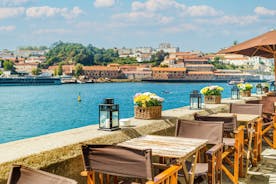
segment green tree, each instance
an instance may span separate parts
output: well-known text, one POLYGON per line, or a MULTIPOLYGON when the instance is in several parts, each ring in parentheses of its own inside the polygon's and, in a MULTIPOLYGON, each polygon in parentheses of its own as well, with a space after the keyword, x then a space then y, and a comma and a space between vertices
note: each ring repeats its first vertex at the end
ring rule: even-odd
POLYGON ((13 71, 14 70, 14 66, 13 62, 6 60, 5 62, 4 60, 3 67, 5 71, 13 71))
POLYGON ((63 74, 62 64, 60 63, 58 66, 57 74, 60 76, 63 74))
POLYGON ((81 64, 76 64, 75 69, 74 75, 77 77, 79 77, 82 73, 83 75, 83 65, 81 64))
POLYGON ((0 75, 4 74, 3 73, 1 69, 0 71, 0 75))
POLYGON ((33 68, 32 71, 31 71, 33 75, 37 75, 41 74, 41 69, 39 68, 33 68))
POLYGON ((54 70, 54 76, 57 76, 58 74, 58 69, 56 67, 54 70))
POLYGON ((238 41, 236 39, 234 42, 233 40, 233 45, 237 45, 238 43, 238 41))

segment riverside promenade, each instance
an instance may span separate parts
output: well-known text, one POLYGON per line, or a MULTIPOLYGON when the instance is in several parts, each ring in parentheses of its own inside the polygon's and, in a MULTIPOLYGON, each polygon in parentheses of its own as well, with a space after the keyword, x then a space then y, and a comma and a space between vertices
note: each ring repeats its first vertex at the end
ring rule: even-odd
POLYGON ((247 97, 240 100, 223 99, 221 104, 206 104, 202 110, 190 110, 189 107, 184 107, 162 111, 162 118, 157 120, 143 120, 131 118, 131 127, 121 127, 121 130, 112 132, 98 130, 98 125, 93 125, 69 130, 51 134, 25 139, 7 143, 0 144, 0 184, 6 183, 10 168, 13 163, 25 165, 31 167, 40 169, 77 180, 80 183, 85 183, 86 179, 80 176, 80 173, 83 169, 83 165, 81 155, 81 144, 113 144, 118 143, 137 137, 150 134, 155 135, 166 135, 170 136, 174 135, 175 123, 179 118, 192 120, 195 112, 203 115, 221 112, 228 112, 230 103, 243 103, 247 100, 259 99, 261 97, 254 95, 251 97, 247 97))

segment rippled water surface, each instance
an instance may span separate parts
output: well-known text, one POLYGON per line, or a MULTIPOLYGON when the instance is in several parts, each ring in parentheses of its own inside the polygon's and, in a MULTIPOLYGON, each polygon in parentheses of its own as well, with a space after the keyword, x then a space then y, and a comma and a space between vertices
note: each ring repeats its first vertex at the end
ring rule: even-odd
MULTIPOLYGON (((126 83, 98 83, 96 84, 76 84, 68 85, 46 86, 22 86, 0 87, 0 143, 41 135, 45 134, 84 126, 98 123, 98 104, 102 102, 104 98, 114 98, 116 103, 120 104, 120 118, 133 117, 133 97, 135 93, 148 91, 153 92, 164 98, 163 109, 169 109, 184 106, 189 104, 189 93, 195 89, 199 89, 212 83, 126 83), (82 101, 79 103, 76 98, 80 92, 82 101)), ((230 90, 231 86, 223 83, 213 83, 224 87, 223 97, 230 96, 230 90)))

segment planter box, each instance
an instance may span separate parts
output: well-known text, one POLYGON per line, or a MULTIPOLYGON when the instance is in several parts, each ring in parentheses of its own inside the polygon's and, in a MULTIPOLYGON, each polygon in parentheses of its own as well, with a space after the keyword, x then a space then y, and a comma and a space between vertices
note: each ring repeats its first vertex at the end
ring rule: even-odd
POLYGON ((205 104, 220 104, 221 102, 221 96, 209 95, 211 96, 204 96, 204 100, 205 104))
POLYGON ((241 96, 244 97, 250 97, 251 95, 251 90, 247 90, 245 91, 240 91, 241 96))
POLYGON ((161 118, 162 108, 162 106, 154 106, 143 108, 144 107, 135 106, 134 108, 135 114, 135 118, 140 119, 157 119, 161 118))

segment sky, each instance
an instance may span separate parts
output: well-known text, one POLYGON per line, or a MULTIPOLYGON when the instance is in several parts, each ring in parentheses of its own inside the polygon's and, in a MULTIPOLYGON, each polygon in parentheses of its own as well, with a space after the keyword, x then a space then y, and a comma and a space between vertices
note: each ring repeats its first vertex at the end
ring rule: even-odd
POLYGON ((97 47, 104 48, 119 48, 152 47, 157 48, 160 42, 169 42, 174 46, 178 46, 183 51, 200 50, 204 52, 216 52, 222 48, 228 47, 232 45, 234 41, 242 42, 248 39, 276 28, 276 4, 275 0, 0 0, 0 50, 5 49, 15 49, 21 46, 39 46, 41 45, 50 46, 57 41, 81 43, 85 45, 91 44, 97 47))

